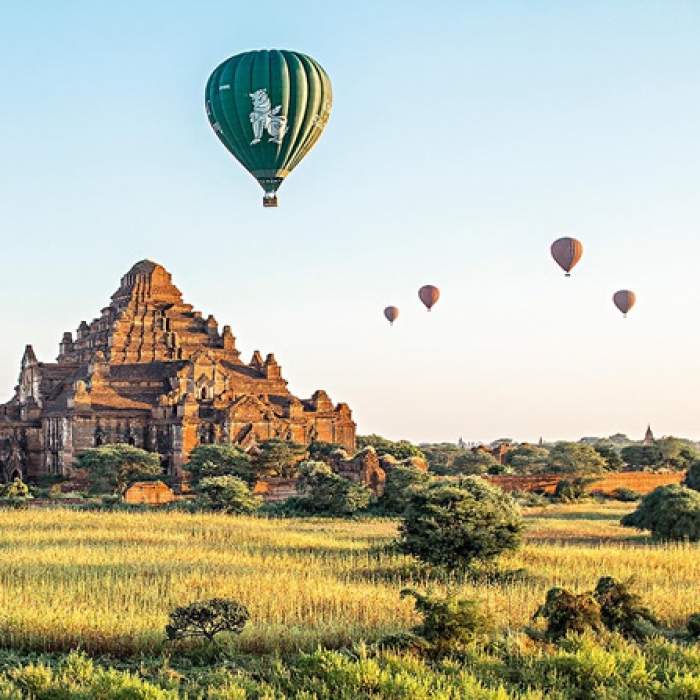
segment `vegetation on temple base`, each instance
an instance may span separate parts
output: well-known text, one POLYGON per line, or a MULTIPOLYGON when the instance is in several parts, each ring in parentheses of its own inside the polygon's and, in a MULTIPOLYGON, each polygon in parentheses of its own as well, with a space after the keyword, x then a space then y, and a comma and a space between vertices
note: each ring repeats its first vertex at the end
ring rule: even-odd
POLYGON ((362 484, 355 483, 333 473, 330 467, 324 462, 305 461, 300 463, 298 471, 297 490, 304 495, 303 504, 307 512, 320 514, 344 516, 352 514, 367 507, 370 502, 371 494, 368 488, 362 484))
POLYGON ((203 444, 194 448, 190 454, 187 463, 184 467, 191 475, 191 485, 195 487, 201 479, 209 477, 232 476, 242 480, 252 487, 257 478, 250 455, 240 448, 234 445, 214 444, 203 444))
POLYGON ((123 494, 130 482, 163 475, 159 455, 127 444, 118 443, 88 449, 76 456, 75 468, 86 471, 92 484, 92 491, 96 493, 111 491, 123 494))
POLYGON ((253 495, 245 481, 234 476, 227 475, 221 476, 206 477, 200 480, 195 489, 197 496, 197 505, 204 510, 216 511, 234 515, 249 514, 257 510, 262 504, 262 497, 253 495))

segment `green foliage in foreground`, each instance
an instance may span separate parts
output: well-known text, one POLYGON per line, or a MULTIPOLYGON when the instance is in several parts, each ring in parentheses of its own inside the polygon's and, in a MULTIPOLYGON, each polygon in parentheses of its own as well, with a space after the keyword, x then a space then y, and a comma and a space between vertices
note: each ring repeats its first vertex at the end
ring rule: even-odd
POLYGON ((602 698, 609 700, 692 700, 700 697, 700 647, 676 644, 656 637, 642 647, 615 634, 599 641, 587 635, 567 637, 559 646, 537 645, 522 636, 512 635, 505 638, 475 641, 457 655, 429 661, 414 654, 361 646, 345 651, 319 650, 313 653, 279 658, 239 657, 198 665, 183 657, 140 659, 127 668, 111 669, 108 661, 92 660, 80 651, 60 657, 21 657, 13 652, 0 652, 0 697, 4 700, 178 700, 545 700, 579 700, 602 698))

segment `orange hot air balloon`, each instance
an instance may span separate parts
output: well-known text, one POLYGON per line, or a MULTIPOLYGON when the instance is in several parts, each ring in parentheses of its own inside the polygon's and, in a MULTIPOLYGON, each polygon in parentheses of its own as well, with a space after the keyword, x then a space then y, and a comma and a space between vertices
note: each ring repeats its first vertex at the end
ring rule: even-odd
POLYGON ((399 314, 399 309, 394 306, 389 306, 384 309, 384 314, 388 321, 389 320, 390 324, 393 325, 393 323, 397 318, 399 314))
POLYGON ((419 297, 423 304, 427 307, 428 311, 433 307, 440 297, 440 293, 437 287, 429 285, 421 287, 418 293, 419 297))
POLYGON ((581 258, 583 251, 582 244, 577 239, 565 237, 554 241, 551 246, 551 252, 552 256, 557 263, 565 272, 567 277, 570 276, 571 271, 581 258))
POLYGON ((635 293, 629 290, 620 290, 615 293, 613 297, 613 301, 616 307, 622 312, 624 318, 634 305, 636 301, 636 297, 635 293))

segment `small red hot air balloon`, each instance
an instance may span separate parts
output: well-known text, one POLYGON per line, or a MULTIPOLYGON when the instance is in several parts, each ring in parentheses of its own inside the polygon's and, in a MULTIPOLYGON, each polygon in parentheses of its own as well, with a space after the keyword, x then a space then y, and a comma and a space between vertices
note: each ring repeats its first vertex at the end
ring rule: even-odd
POLYGON ((554 241, 551 246, 551 252, 552 256, 557 263, 565 272, 567 277, 570 276, 571 271, 581 258, 583 251, 582 244, 577 239, 565 237, 554 241))
POLYGON ((399 309, 394 306, 389 306, 384 309, 384 314, 387 319, 390 323, 392 325, 397 318, 399 314, 399 309))
POLYGON ((636 297, 635 293, 629 290, 620 290, 615 293, 613 297, 613 301, 616 307, 622 312, 624 318, 634 305, 636 301, 636 297))
POLYGON ((440 297, 440 293, 437 287, 429 285, 421 287, 418 293, 419 297, 423 304, 427 307, 428 311, 433 307, 440 297))

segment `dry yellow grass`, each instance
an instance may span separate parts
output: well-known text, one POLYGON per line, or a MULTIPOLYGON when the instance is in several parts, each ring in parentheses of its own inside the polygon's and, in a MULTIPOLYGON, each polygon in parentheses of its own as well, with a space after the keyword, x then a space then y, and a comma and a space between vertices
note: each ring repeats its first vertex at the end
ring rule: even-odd
MULTIPOLYGON (((417 620, 410 600, 399 598, 402 587, 425 584, 419 568, 411 560, 382 549, 396 536, 396 523, 388 520, 280 520, 177 513, 94 513, 65 510, 0 511, 0 644, 39 650, 63 650, 79 646, 91 651, 124 655, 160 649, 168 612, 177 605, 218 595, 240 599, 251 609, 251 622, 236 643, 239 649, 258 652, 309 650, 320 644, 332 647, 379 637, 411 627, 417 620)), ((666 624, 679 625, 695 609, 700 568, 700 549, 694 545, 652 545, 634 532, 615 524, 630 508, 595 506, 534 509, 528 513, 527 543, 520 552, 501 561, 502 569, 523 571, 511 579, 460 583, 459 593, 482 600, 502 628, 525 625, 552 585, 591 590, 600 576, 635 577, 638 590, 666 624)))

